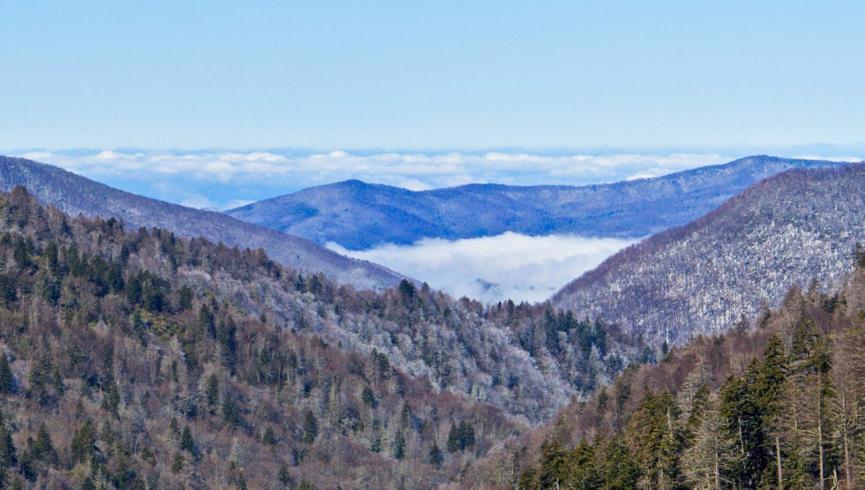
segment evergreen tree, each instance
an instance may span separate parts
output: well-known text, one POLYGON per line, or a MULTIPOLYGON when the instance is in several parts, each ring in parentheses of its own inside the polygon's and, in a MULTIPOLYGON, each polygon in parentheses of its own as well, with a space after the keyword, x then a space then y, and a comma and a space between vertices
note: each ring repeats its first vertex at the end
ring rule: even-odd
POLYGON ((232 427, 238 427, 243 423, 241 415, 240 407, 234 397, 227 394, 223 397, 222 412, 223 420, 232 427))
POLYGON ((5 352, 0 355, 0 393, 5 394, 11 394, 14 390, 14 379, 7 355, 5 352))
POLYGON ((73 461, 80 463, 84 463, 90 460, 95 448, 96 440, 96 432, 92 422, 87 418, 76 431, 73 436, 71 446, 73 461))
POLYGON ((199 310, 198 319, 198 324, 199 328, 208 334, 212 338, 216 338, 215 321, 214 316, 210 308, 206 304, 202 304, 199 310))
POLYGON ((684 434, 678 422, 678 408, 672 395, 668 392, 658 394, 648 393, 627 425, 626 436, 629 440, 628 444, 639 465, 645 484, 652 488, 671 489, 682 487, 683 478, 679 462, 684 445, 684 434))
POLYGON ((16 449, 13 442, 11 432, 6 423, 3 413, 0 411, 0 471, 6 471, 17 463, 17 456, 16 449))
POLYGON ((219 382, 217 377, 215 374, 211 374, 207 379, 206 392, 206 398, 208 405, 213 406, 217 405, 219 400, 219 382))
POLYGON ((57 453, 54 447, 46 425, 43 422, 38 429, 36 438, 30 448, 30 453, 35 459, 47 462, 48 463, 56 463, 57 457, 57 453))
POLYGON ((640 477, 640 470, 636 460, 623 442, 620 437, 613 437, 605 447, 604 456, 601 469, 604 482, 603 488, 607 490, 626 490, 636 488, 640 477))
POLYGON ((395 459, 400 460, 404 459, 405 453, 406 441, 402 431, 397 431, 394 438, 392 450, 392 454, 395 459))
POLYGON ((792 455, 788 473, 791 481, 800 481, 805 485, 812 485, 818 488, 824 488, 829 483, 831 472, 830 467, 834 467, 832 441, 833 430, 829 412, 834 393, 831 381, 832 357, 831 349, 828 341, 811 318, 807 317, 804 311, 793 329, 791 348, 791 359, 790 388, 787 401, 792 416, 787 419, 787 425, 785 429, 793 443, 790 451, 792 455))
POLYGON ((307 410, 304 419, 303 430, 304 428, 303 441, 307 444, 312 444, 318 436, 318 422, 311 410, 307 410))
POLYGON ((444 461, 444 454, 436 443, 434 443, 429 452, 428 458, 429 464, 437 468, 441 468, 444 461))
POLYGON ((541 488, 559 488, 563 485, 567 478, 568 467, 569 463, 567 453, 560 443, 556 440, 551 440, 544 443, 541 448, 541 463, 538 477, 541 488))
POLYGON ((174 454, 173 462, 171 468, 172 473, 178 474, 184 469, 185 461, 183 455, 179 452, 174 454))
POLYGON ((475 444, 475 435, 473 427, 465 421, 461 421, 452 425, 449 432, 447 447, 448 451, 451 452, 464 451, 475 444))
POLYGON ((222 359, 225 366, 233 373, 235 369, 237 361, 237 354, 236 325, 233 319, 229 316, 224 320, 220 322, 217 331, 217 338, 222 348, 222 359))
POLYGON ((189 427, 188 425, 184 427, 182 433, 180 446, 182 450, 187 451, 191 455, 196 455, 196 446, 189 427))

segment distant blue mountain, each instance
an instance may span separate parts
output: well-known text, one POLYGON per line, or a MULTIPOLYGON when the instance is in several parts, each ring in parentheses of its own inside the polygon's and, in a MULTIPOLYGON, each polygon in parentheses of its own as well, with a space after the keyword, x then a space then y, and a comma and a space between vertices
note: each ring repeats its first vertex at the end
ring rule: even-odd
POLYGON ((348 249, 361 250, 385 243, 409 244, 423 238, 456 239, 495 235, 510 231, 533 235, 562 234, 630 238, 646 236, 686 223, 711 211, 728 199, 758 181, 790 169, 839 166, 835 162, 781 158, 761 155, 743 158, 726 164, 703 167, 654 178, 591 186, 509 186, 493 184, 476 184, 420 192, 352 180, 306 189, 290 194, 260 201, 227 212, 235 218, 304 237, 321 244, 335 242, 348 249))

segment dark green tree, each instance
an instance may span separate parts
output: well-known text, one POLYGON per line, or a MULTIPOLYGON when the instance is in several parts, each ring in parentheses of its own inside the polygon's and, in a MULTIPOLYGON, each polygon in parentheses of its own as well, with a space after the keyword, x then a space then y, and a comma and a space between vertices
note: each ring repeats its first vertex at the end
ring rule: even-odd
POLYGON ((96 431, 92 422, 88 418, 75 432, 72 439, 71 447, 73 462, 82 463, 89 461, 93 454, 95 449, 96 439, 96 431))
POLYGON ((473 427, 463 420, 461 422, 453 424, 450 429, 447 444, 447 448, 449 452, 464 451, 475 444, 475 435, 473 427))
POLYGON ((206 392, 206 398, 208 405, 213 406, 217 405, 219 400, 219 382, 217 377, 215 374, 211 374, 207 379, 206 392))
POLYGON ((194 455, 196 454, 196 445, 193 438, 191 431, 188 425, 184 427, 182 432, 180 445, 181 449, 188 452, 189 454, 194 455))
POLYGON ((400 460, 404 459, 405 455, 406 441, 402 431, 397 431, 394 438, 392 450, 392 454, 395 459, 400 460))
POLYGON ((5 394, 11 394, 14 390, 14 379, 8 358, 5 352, 0 355, 0 393, 5 394))
POLYGON ((304 432, 303 437, 303 441, 307 444, 312 444, 318 436, 318 422, 311 410, 307 410, 305 414, 303 428, 304 432))
POLYGON ((434 443, 429 452, 428 458, 429 464, 437 468, 441 468, 444 461, 444 454, 436 443, 434 443))

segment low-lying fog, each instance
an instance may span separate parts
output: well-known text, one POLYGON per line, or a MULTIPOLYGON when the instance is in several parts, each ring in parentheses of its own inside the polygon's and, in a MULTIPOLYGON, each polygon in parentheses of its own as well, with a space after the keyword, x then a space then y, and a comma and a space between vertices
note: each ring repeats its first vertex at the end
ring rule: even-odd
POLYGON ((489 303, 507 299, 535 302, 545 300, 563 286, 583 273, 599 265, 604 259, 636 241, 611 238, 591 238, 568 235, 530 236, 509 232, 497 236, 450 241, 442 239, 424 239, 412 245, 385 245, 362 251, 347 250, 336 244, 328 244, 329 248, 345 255, 378 263, 458 297, 465 296, 489 303))

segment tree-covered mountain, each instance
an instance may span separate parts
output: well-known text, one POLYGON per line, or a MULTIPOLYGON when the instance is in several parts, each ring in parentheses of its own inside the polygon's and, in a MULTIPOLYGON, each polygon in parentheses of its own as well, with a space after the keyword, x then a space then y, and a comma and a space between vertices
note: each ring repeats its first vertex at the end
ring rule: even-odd
POLYGON ((451 481, 501 440, 551 416, 574 395, 587 394, 612 377, 644 348, 617 335, 616 330, 541 306, 503 304, 487 309, 469 299, 459 301, 404 280, 397 288, 376 293, 339 285, 318 274, 308 274, 280 266, 261 250, 242 250, 198 238, 185 239, 159 228, 128 229, 117 219, 72 217, 40 204, 21 187, 0 196, 0 475, 7 486, 114 488, 278 488, 298 486, 385 488, 426 488, 451 481))
POLYGON ((155 200, 118 190, 55 167, 23 159, 0 156, 0 189, 8 191, 19 185, 24 186, 42 202, 55 206, 72 215, 83 214, 90 217, 99 216, 106 219, 113 217, 124 221, 128 226, 161 227, 186 237, 204 237, 210 240, 244 248, 263 248, 272 257, 287 266, 300 270, 322 273, 344 284, 350 284, 360 288, 382 288, 395 286, 403 278, 379 265, 344 257, 302 238, 236 220, 221 213, 194 209, 155 200))
POLYGON ((707 215, 687 225, 658 234, 618 253, 568 285, 552 298, 553 305, 618 325, 629 335, 642 335, 649 344, 659 347, 662 343, 681 344, 694 335, 723 333, 741 320, 752 318, 763 308, 778 306, 787 290, 794 286, 808 287, 813 280, 821 287, 830 286, 850 269, 854 259, 852 251, 856 242, 865 242, 865 165, 852 164, 841 168, 790 171, 762 181, 707 215))
POLYGON ((573 402, 544 427, 510 439, 466 472, 463 485, 529 489, 542 488, 637 488, 641 489, 812 488, 856 489, 865 486, 865 393, 861 381, 865 375, 865 251, 859 248, 856 270, 837 292, 830 294, 793 288, 779 309, 766 312, 754 321, 754 331, 736 330, 722 336, 699 336, 682 348, 673 348, 659 363, 626 370, 611 386, 600 391, 590 400, 573 402))
POLYGON ((672 227, 684 224, 707 213, 752 184, 783 171, 795 168, 819 168, 837 166, 834 162, 788 159, 766 156, 752 156, 721 165, 708 166, 654 178, 591 186, 532 186, 522 187, 491 184, 477 184, 418 192, 382 185, 369 184, 355 180, 317 187, 261 201, 229 211, 235 218, 307 238, 321 244, 334 242, 348 249, 359 250, 386 243, 409 244, 424 238, 454 239, 496 235, 509 231, 532 235, 565 234, 628 238, 644 237, 672 227))

